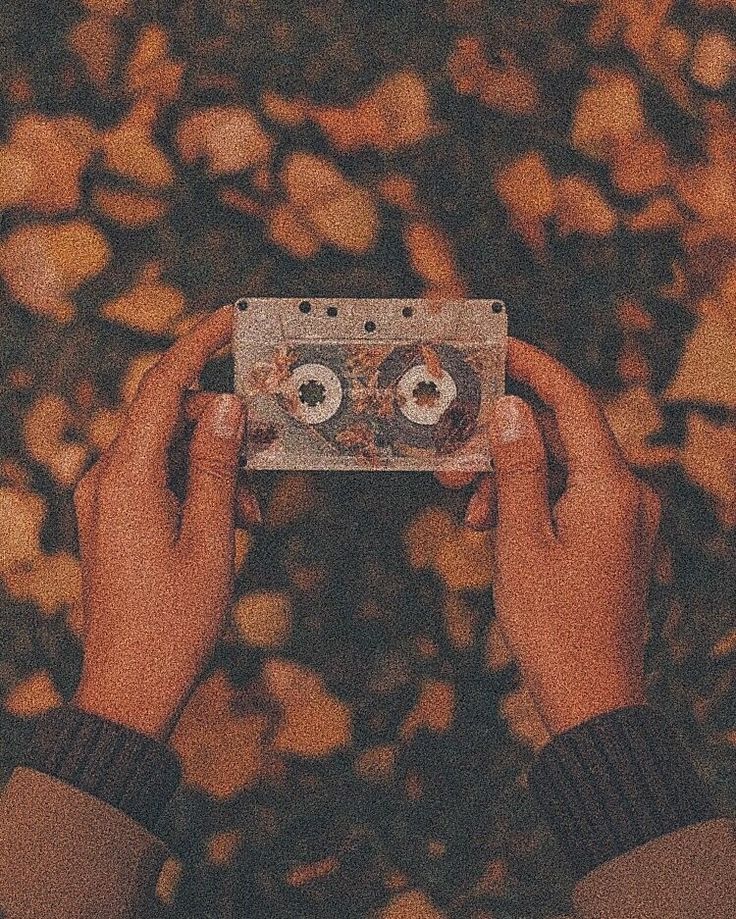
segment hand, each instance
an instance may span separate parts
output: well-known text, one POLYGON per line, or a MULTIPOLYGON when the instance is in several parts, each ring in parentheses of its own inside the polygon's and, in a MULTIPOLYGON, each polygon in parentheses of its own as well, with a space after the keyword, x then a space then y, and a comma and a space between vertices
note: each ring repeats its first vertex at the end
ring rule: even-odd
MULTIPOLYGON (((643 663, 647 629, 646 599, 661 511, 658 495, 631 472, 592 392, 565 367, 532 345, 509 338, 508 372, 531 387, 553 412, 559 434, 556 452, 567 468, 567 486, 554 507, 550 507, 547 456, 540 427, 530 406, 514 395, 500 398, 490 432, 496 479, 484 476, 468 507, 467 523, 483 530, 495 522, 494 603, 500 628, 517 660, 540 714, 551 732, 556 734, 599 714, 647 701, 643 663)), ((444 474, 438 476, 445 485, 467 485, 467 477, 444 474)))
MULTIPOLYGON (((226 307, 213 313, 175 344, 144 377, 115 442, 76 486, 75 496, 83 577, 85 630, 83 674, 72 704, 158 738, 163 737, 177 708, 193 684, 204 661, 212 649, 231 598, 234 572, 234 539, 238 454, 245 417, 244 406, 236 396, 187 395, 186 391, 211 355, 231 340, 232 308, 226 307), (189 449, 189 467, 183 503, 170 488, 169 449, 185 423, 187 399, 190 417, 198 418, 189 449)), ((241 493, 241 505, 257 508, 254 497, 241 493)))

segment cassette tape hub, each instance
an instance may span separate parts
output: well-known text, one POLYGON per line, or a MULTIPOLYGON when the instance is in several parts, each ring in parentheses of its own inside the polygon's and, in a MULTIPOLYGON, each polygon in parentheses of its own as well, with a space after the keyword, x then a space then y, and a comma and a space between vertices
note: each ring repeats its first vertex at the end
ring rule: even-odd
POLYGON ((342 298, 241 298, 235 302, 233 338, 235 389, 248 406, 248 420, 243 452, 246 469, 417 471, 487 471, 493 467, 486 427, 493 400, 504 393, 508 325, 505 304, 499 300, 352 299, 342 298))

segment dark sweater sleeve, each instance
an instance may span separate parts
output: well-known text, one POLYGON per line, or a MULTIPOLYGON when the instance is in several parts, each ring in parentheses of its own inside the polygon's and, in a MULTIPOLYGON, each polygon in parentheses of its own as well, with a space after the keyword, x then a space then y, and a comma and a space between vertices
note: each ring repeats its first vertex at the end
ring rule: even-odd
POLYGON ((593 718, 554 737, 538 754, 530 769, 529 788, 549 822, 565 853, 576 881, 600 865, 649 841, 687 826, 720 816, 707 794, 705 787, 662 714, 648 706, 632 706, 593 718))
POLYGON ((177 755, 168 746, 123 725, 88 713, 70 705, 51 710, 39 717, 19 764, 57 778, 114 806, 154 833, 157 820, 179 786, 182 768, 177 755))

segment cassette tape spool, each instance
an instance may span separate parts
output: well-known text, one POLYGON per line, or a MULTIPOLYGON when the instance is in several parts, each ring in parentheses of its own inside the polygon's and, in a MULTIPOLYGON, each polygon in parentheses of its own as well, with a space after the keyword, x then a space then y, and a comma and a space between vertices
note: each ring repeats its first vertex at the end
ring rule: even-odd
POLYGON ((501 300, 412 300, 240 298, 234 311, 235 390, 248 404, 248 423, 243 453, 246 469, 275 469, 423 471, 481 471, 493 468, 487 433, 488 413, 493 400, 504 392, 507 322, 506 308, 501 300))

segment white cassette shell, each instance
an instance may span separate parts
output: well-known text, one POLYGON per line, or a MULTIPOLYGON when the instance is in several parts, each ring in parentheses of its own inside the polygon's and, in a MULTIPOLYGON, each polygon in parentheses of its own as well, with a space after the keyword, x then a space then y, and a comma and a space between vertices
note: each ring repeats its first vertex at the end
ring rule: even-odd
MULTIPOLYGON (((494 465, 487 430, 493 401, 504 392, 508 320, 503 300, 457 298, 452 300, 341 298, 265 298, 245 296, 236 301, 233 321, 234 389, 248 407, 248 427, 243 451, 247 469, 413 471, 491 471, 494 465), (423 346, 443 355, 443 343, 456 353, 454 361, 441 368, 453 379, 434 378, 425 367, 406 363, 423 346), (480 408, 474 429, 463 432, 469 404, 463 399, 467 373, 474 379, 472 406, 479 400, 480 408), (310 379, 324 386, 324 393, 315 384, 304 390, 310 379), (416 387, 419 382, 434 382, 437 392, 430 386, 416 387), (349 396, 354 386, 358 397, 355 406, 349 396), (309 364, 296 365, 300 354, 309 364), (382 377, 380 369, 388 359, 389 365, 382 377), (381 391, 383 377, 390 391, 381 391), (453 403, 460 403, 452 416, 453 403)), ((429 360, 434 371, 441 369, 429 360)))
POLYGON ((433 376, 425 364, 417 364, 406 372, 396 384, 397 394, 405 398, 399 400, 400 411, 412 422, 424 425, 435 425, 457 395, 457 387, 451 376, 444 369, 441 377, 433 376), (436 401, 431 405, 423 406, 416 401, 413 392, 417 385, 423 382, 433 382, 439 391, 436 401))

